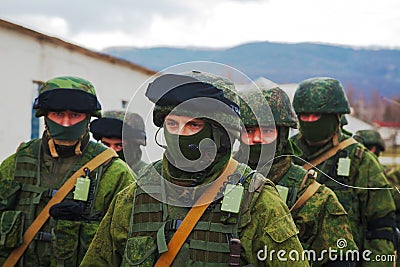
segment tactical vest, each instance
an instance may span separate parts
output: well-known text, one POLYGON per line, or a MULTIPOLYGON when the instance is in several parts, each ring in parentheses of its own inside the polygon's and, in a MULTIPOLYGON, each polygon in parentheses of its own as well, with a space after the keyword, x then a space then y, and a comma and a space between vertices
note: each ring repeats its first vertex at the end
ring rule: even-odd
POLYGON ((354 179, 357 175, 358 170, 364 151, 364 147, 357 145, 350 145, 344 149, 336 153, 336 154, 316 167, 319 169, 329 176, 329 177, 318 171, 317 181, 324 184, 335 192, 340 202, 348 214, 349 217, 354 239, 358 245, 361 244, 367 230, 365 227, 367 224, 362 218, 359 205, 359 200, 355 199, 357 195, 356 190, 358 190, 345 185, 354 185, 355 183, 354 179), (351 164, 349 176, 342 176, 337 174, 338 163, 340 158, 347 158, 347 157, 351 159, 351 164))
POLYGON ((278 192, 279 190, 279 186, 284 186, 282 187, 288 188, 288 192, 286 200, 286 203, 289 208, 289 209, 294 205, 298 198, 298 194, 303 177, 307 174, 307 171, 301 168, 294 165, 291 165, 291 166, 277 184, 278 192))
MULTIPOLYGON (((98 184, 102 173, 107 166, 104 165, 91 172, 91 189, 88 200, 84 205, 84 211, 85 219, 80 221, 60 220, 54 220, 51 216, 47 222, 39 231, 19 262, 20 266, 51 266, 78 266, 84 255, 98 227, 102 215, 96 214, 92 205, 96 195, 98 187, 93 185, 98 184)), ((64 177, 57 188, 48 188, 41 185, 40 169, 41 149, 41 139, 36 139, 27 143, 23 143, 19 148, 16 154, 16 161, 13 186, 17 186, 18 190, 8 198, 15 201, 8 207, 11 211, 5 211, 9 217, 8 220, 20 225, 12 225, 12 231, 17 231, 21 237, 28 227, 61 185, 75 172, 94 157, 106 149, 106 148, 90 141, 82 155, 64 177)), ((66 197, 65 201, 74 201, 72 192, 66 197)), ((17 241, 15 247, 20 246, 17 241)), ((10 250, 13 246, 9 246, 10 250)))
MULTIPOLYGON (((147 183, 153 184, 145 169, 142 174, 140 180, 146 180, 146 193, 141 187, 137 187, 134 194, 133 205, 127 241, 121 266, 153 266, 161 253, 167 251, 167 244, 183 220, 190 208, 171 206, 161 202, 150 196, 149 194, 158 194, 158 199, 162 190, 160 184, 149 187, 147 183), (180 214, 178 218, 174 217, 176 213, 180 214)), ((200 219, 179 252, 173 263, 173 266, 228 266, 230 250, 229 244, 230 238, 239 238, 241 229, 249 223, 250 213, 251 208, 258 196, 257 192, 249 193, 249 184, 251 180, 260 179, 247 169, 244 181, 244 194, 241 205, 241 211, 237 214, 221 211, 221 199, 211 203, 207 210, 200 219)), ((244 168, 249 168, 245 165, 240 163, 235 173, 243 173, 244 168)), ((153 165, 159 174, 161 172, 161 160, 153 165)))

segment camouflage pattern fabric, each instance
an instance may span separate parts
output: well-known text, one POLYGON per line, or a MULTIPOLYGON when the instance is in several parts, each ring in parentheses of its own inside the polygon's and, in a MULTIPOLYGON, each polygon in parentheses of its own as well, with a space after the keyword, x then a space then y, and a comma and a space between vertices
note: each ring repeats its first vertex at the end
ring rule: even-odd
POLYGON ((318 77, 305 80, 300 83, 297 88, 293 100, 293 107, 296 113, 296 114, 305 113, 315 113, 346 114, 350 113, 350 107, 346 95, 342 86, 338 80, 326 77, 318 77))
MULTIPOLYGON (((299 237, 304 249, 315 251, 317 255, 323 255, 321 251, 330 249, 342 250, 344 255, 347 251, 358 250, 353 238, 348 216, 346 212, 333 191, 324 185, 321 185, 317 192, 302 206, 296 210, 292 212, 293 219, 299 231, 299 237), (347 246, 343 248, 338 248, 337 243, 341 240, 347 241, 347 246)), ((299 166, 293 164, 290 157, 287 157, 273 166, 266 177, 272 180, 275 184, 286 187, 292 192, 297 192, 296 196, 293 198, 293 202, 299 198, 314 180, 314 178, 308 175, 305 185, 301 190, 297 190, 306 174, 308 172, 299 166)), ((327 253, 323 258, 313 262, 312 266, 321 266, 329 261, 327 253)), ((288 202, 292 197, 289 194, 287 204, 290 209, 293 204, 288 202)), ((265 174, 263 170, 259 172, 265 174)))
POLYGON ((263 125, 268 126, 275 124, 277 126, 284 126, 293 128, 297 128, 297 118, 290 103, 289 97, 283 90, 278 87, 269 89, 261 87, 261 93, 258 91, 250 91, 241 93, 241 106, 240 104, 241 117, 244 124, 247 127, 259 126, 259 122, 263 125), (252 112, 251 108, 256 109, 252 112), (255 111, 258 118, 254 115, 255 111), (251 107, 247 104, 250 103, 251 107))
MULTIPOLYGON (((102 166, 96 192, 90 212, 92 218, 88 218, 84 221, 75 221, 55 220, 51 217, 39 231, 52 234, 45 240, 34 240, 23 256, 24 266, 78 266, 97 229, 99 222, 106 212, 114 195, 127 186, 133 183, 136 177, 122 160, 115 158, 102 166)), ((13 180, 17 177, 19 183, 26 181, 25 188, 36 188, 37 193, 33 193, 22 191, 15 200, 10 200, 10 206, 1 206, 0 213, 7 212, 16 212, 20 209, 25 216, 25 226, 21 225, 19 231, 23 232, 23 227, 27 228, 29 222, 36 217, 51 197, 39 192, 59 188, 64 182, 81 163, 78 159, 85 159, 89 160, 97 154, 105 149, 103 145, 89 141, 86 145, 82 156, 76 156, 55 158, 51 157, 47 143, 46 135, 41 139, 37 139, 22 145, 19 151, 5 159, 0 166, 0 187, 14 188, 13 180), (22 151, 26 163, 18 163, 17 166, 27 165, 27 169, 16 169, 16 163, 20 158, 22 151), (39 178, 21 178, 21 174, 39 178), (39 162, 37 157, 40 148, 42 155, 39 162), (35 161, 40 163, 40 168, 38 173, 35 161), (28 204, 32 202, 38 204, 28 204)), ((6 249, 0 246, 0 264, 5 261, 11 249, 6 249)), ((70 195, 65 201, 73 201, 70 195)))
MULTIPOLYGON (((382 168, 374 155, 368 151, 360 144, 353 144, 344 149, 338 154, 315 167, 318 174, 317 180, 321 183, 325 184, 334 191, 343 206, 349 215, 353 237, 358 247, 361 251, 368 250, 372 251, 370 258, 373 259, 378 255, 392 255, 394 250, 393 242, 383 239, 369 239, 366 235, 368 223, 385 217, 392 218, 395 210, 395 205, 391 194, 391 190, 372 190, 353 188, 343 186, 332 180, 332 178, 346 185, 364 188, 391 188, 382 168), (337 176, 337 162, 340 156, 349 158, 351 162, 349 176, 337 176)), ((309 162, 322 154, 333 146, 332 141, 317 149, 308 146, 301 134, 297 134, 290 139, 294 154, 304 160, 295 159, 295 163, 302 165, 306 162, 302 160, 309 162)), ((350 137, 339 132, 339 140, 340 142, 350 137)), ((380 262, 381 266, 392 266, 394 262, 380 262)), ((362 266, 377 266, 372 262, 364 262, 362 266)), ((385 227, 376 229, 379 230, 392 231, 391 227, 385 227)))
MULTIPOLYGON (((387 178, 390 184, 395 188, 397 187, 397 189, 395 190, 393 190, 393 197, 395 202, 396 208, 396 223, 398 228, 400 229, 400 193, 396 190, 399 189, 400 191, 400 168, 398 167, 399 168, 394 168, 387 171, 387 178)), ((400 252, 400 248, 398 251, 400 252)))
MULTIPOLYGON (((266 179, 265 186, 252 207, 241 220, 243 227, 239 234, 243 249, 241 257, 254 266, 308 266, 308 262, 300 261, 280 261, 275 258, 271 261, 268 259, 264 261, 257 259, 257 252, 266 248, 275 250, 296 251, 301 255, 302 247, 296 235, 297 231, 287 208, 280 198, 273 184, 266 179)), ((81 266, 120 266, 124 257, 140 261, 143 266, 153 266, 155 260, 154 256, 157 250, 157 244, 153 236, 147 232, 139 233, 135 238, 127 240, 135 193, 139 189, 135 185, 131 185, 117 195, 101 223, 92 243, 83 261, 81 266), (128 252, 124 248, 129 240, 128 252)), ((171 266, 187 266, 191 260, 188 254, 183 252, 189 250, 185 244, 171 266)), ((143 172, 140 180, 158 179, 146 176, 147 172, 143 172)), ((172 213, 176 215, 182 213, 182 208, 172 213)), ((176 207, 168 206, 168 211, 174 211, 176 207)), ((251 171, 247 166, 246 174, 251 171)), ((207 210, 204 216, 212 212, 207 210)), ((187 208, 182 215, 187 213, 187 208)))
MULTIPOLYGON (((346 240, 348 246, 342 251, 357 249, 352 234, 347 214, 333 191, 325 186, 321 186, 315 194, 310 198, 299 208, 292 212, 293 219, 300 232, 299 237, 304 249, 315 251, 316 255, 323 255, 322 251, 332 249, 337 249, 337 242, 342 239, 346 240)), ((300 190, 300 185, 307 172, 302 168, 293 164, 290 157, 285 156, 275 159, 271 168, 265 166, 257 171, 261 173, 276 184, 287 188, 288 192, 288 196, 286 203, 289 208, 293 206, 295 202, 304 192, 313 181, 312 177, 308 177, 304 187, 300 190)), ((261 97, 266 100, 271 109, 276 126, 278 126, 281 132, 285 129, 297 127, 297 118, 291 106, 289 98, 285 92, 279 88, 263 89, 262 94, 246 93, 241 96, 254 107, 260 109, 261 97)), ((254 115, 246 104, 241 110, 241 116, 246 126, 259 126, 254 115)), ((330 260, 327 254, 320 258, 313 259, 312 266, 322 266, 330 260)), ((286 134, 280 138, 278 145, 287 141, 288 137, 288 130, 286 134)), ((272 117, 266 111, 262 115, 261 120, 267 118, 272 117)), ((239 155, 244 144, 241 143, 238 154, 239 155)), ((275 157, 280 153, 275 151, 275 157)))

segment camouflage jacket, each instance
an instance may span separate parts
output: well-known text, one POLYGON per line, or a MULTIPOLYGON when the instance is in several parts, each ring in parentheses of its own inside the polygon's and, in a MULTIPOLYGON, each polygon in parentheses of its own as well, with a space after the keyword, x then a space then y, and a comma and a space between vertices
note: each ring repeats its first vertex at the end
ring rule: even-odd
MULTIPOLYGON (((292 211, 292 215, 295 223, 299 231, 299 238, 305 250, 314 251, 318 257, 308 259, 313 262, 312 266, 320 266, 329 261, 328 254, 323 254, 322 251, 327 251, 330 249, 343 250, 343 254, 348 250, 357 250, 351 231, 349 220, 346 212, 333 191, 324 185, 321 185, 317 191, 300 207, 292 211)), ((293 164, 289 156, 273 165, 267 174, 261 170, 262 174, 275 183, 282 196, 286 196, 286 203, 290 209, 307 188, 314 180, 312 176, 307 174, 307 171, 299 166, 293 164), (303 187, 300 189, 303 178, 307 179, 303 187), (281 194, 282 191, 288 194, 281 194)))
MULTIPOLYGON (((106 149, 103 145, 89 141, 81 156, 75 156, 63 158, 52 158, 45 143, 40 139, 36 139, 27 143, 23 143, 17 152, 3 161, 0 167, 0 181, 1 201, 0 208, 1 220, 0 224, 3 241, 0 246, 0 263, 4 262, 11 250, 20 245, 22 234, 40 212, 56 190, 78 169, 98 154, 106 149)), ((86 217, 74 220, 55 219, 50 217, 36 236, 20 261, 18 266, 78 266, 86 251, 102 218, 106 212, 114 195, 133 182, 135 176, 123 161, 117 158, 113 158, 90 173, 91 183, 96 185, 93 191, 91 205, 84 203, 86 217)), ((79 203, 73 199, 72 191, 63 202, 79 203)))
MULTIPOLYGON (((316 166, 316 170, 318 174, 317 180, 321 183, 325 184, 334 191, 343 206, 349 215, 353 237, 360 251, 370 250, 372 253, 369 258, 374 259, 380 255, 392 255, 394 250, 393 239, 393 231, 395 206, 391 192, 391 188, 379 163, 372 153, 366 150, 362 144, 358 143, 349 146, 338 152, 333 156, 316 166), (342 167, 339 162, 345 163, 350 161, 347 169, 349 172, 347 176, 341 172, 339 176, 337 169, 342 167)), ((290 138, 290 140, 294 155, 308 162, 318 157, 333 146, 331 141, 320 148, 314 148, 307 145, 300 133, 290 138)), ((340 132, 339 132, 339 142, 340 142, 350 137, 340 132)), ((303 165, 305 162, 294 157, 295 163, 303 165)), ((391 266, 394 262, 381 262, 382 266, 391 266)), ((376 266, 371 262, 366 262, 365 265, 376 266)))
POLYGON ((400 168, 396 168, 398 169, 391 169, 387 171, 387 178, 389 182, 389 183, 396 189, 391 192, 393 192, 393 196, 396 206, 396 216, 397 226, 400 230, 400 193, 398 190, 400 190, 400 168))
MULTIPOLYGON (((227 266, 227 264, 217 263, 216 258, 211 257, 213 251, 220 255, 227 246, 228 234, 224 234, 218 239, 211 238, 217 236, 213 231, 229 231, 236 228, 242 245, 241 256, 242 261, 258 266, 308 266, 308 261, 301 261, 302 248, 297 236, 297 230, 286 206, 282 201, 272 182, 266 179, 261 175, 256 175, 264 181, 264 185, 247 211, 240 215, 238 222, 230 225, 230 216, 226 213, 221 216, 220 200, 211 204, 212 208, 206 210, 182 247, 171 266, 188 266, 194 264, 203 264, 200 266, 227 266), (300 261, 279 261, 275 256, 271 262, 267 251, 283 249, 287 252, 292 251, 300 255, 300 261), (198 246, 206 247, 203 258, 193 259, 193 250, 198 250, 198 246), (214 217, 221 218, 214 222, 203 221, 214 217)), ((174 216, 185 216, 189 208, 176 207, 165 204, 157 204, 168 210, 168 216, 160 229, 151 229, 158 218, 155 213, 146 215, 142 209, 136 210, 141 203, 135 202, 135 198, 143 194, 142 189, 136 185, 132 185, 118 194, 101 223, 81 266, 121 266, 136 266, 150 266, 154 265, 163 240, 165 235, 153 234, 155 230, 158 234, 165 224, 169 225, 174 216), (141 231, 131 234, 132 221, 136 225, 141 221, 141 231), (144 223, 147 219, 148 223, 144 223)), ((149 172, 153 166, 149 165, 141 174, 139 181, 150 179, 149 172)), ((246 173, 250 173, 251 169, 247 165, 240 164, 238 168, 246 169, 246 173)), ((152 204, 152 212, 158 212, 157 205, 152 204)), ((248 183, 244 186, 247 193, 248 183)), ((172 235, 167 235, 168 240, 172 235)))

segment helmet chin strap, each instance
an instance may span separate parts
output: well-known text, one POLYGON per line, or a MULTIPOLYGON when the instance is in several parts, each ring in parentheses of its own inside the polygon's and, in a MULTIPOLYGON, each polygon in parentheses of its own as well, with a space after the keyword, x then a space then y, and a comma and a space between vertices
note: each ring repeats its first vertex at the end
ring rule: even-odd
POLYGON ((57 152, 55 147, 54 138, 52 137, 51 136, 49 132, 48 131, 46 132, 50 135, 50 139, 48 140, 48 144, 51 156, 54 158, 58 158, 59 156, 58 152, 57 152))

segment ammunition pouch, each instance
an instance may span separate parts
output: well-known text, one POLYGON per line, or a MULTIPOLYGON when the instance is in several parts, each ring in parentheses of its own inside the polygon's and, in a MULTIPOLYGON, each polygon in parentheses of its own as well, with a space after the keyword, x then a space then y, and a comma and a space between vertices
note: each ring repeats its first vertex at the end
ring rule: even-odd
POLYGON ((2 180, 4 181, 0 181, 0 211, 3 210, 13 209, 13 208, 16 203, 17 197, 19 192, 21 188, 21 184, 16 181, 12 180, 2 180))
POLYGON ((23 240, 24 226, 24 221, 25 217, 23 211, 3 211, 1 215, 0 222, 0 250, 5 249, 10 249, 18 247, 22 244, 23 240))
MULTIPOLYGON (((83 259, 100 223, 98 222, 89 222, 65 220, 60 219, 56 221, 51 233, 51 238, 53 255, 52 256, 52 266, 60 265, 61 266, 78 266, 83 259)), ((45 233, 44 238, 48 238, 49 233, 45 233)))
POLYGON ((55 265, 76 265, 79 236, 80 228, 80 222, 76 222, 72 221, 59 219, 52 230, 52 237, 53 255, 52 260, 56 261, 55 265))
POLYGON ((154 264, 155 257, 157 246, 154 240, 151 236, 137 236, 128 239, 127 242, 124 255, 124 260, 125 266, 153 266, 154 264))

